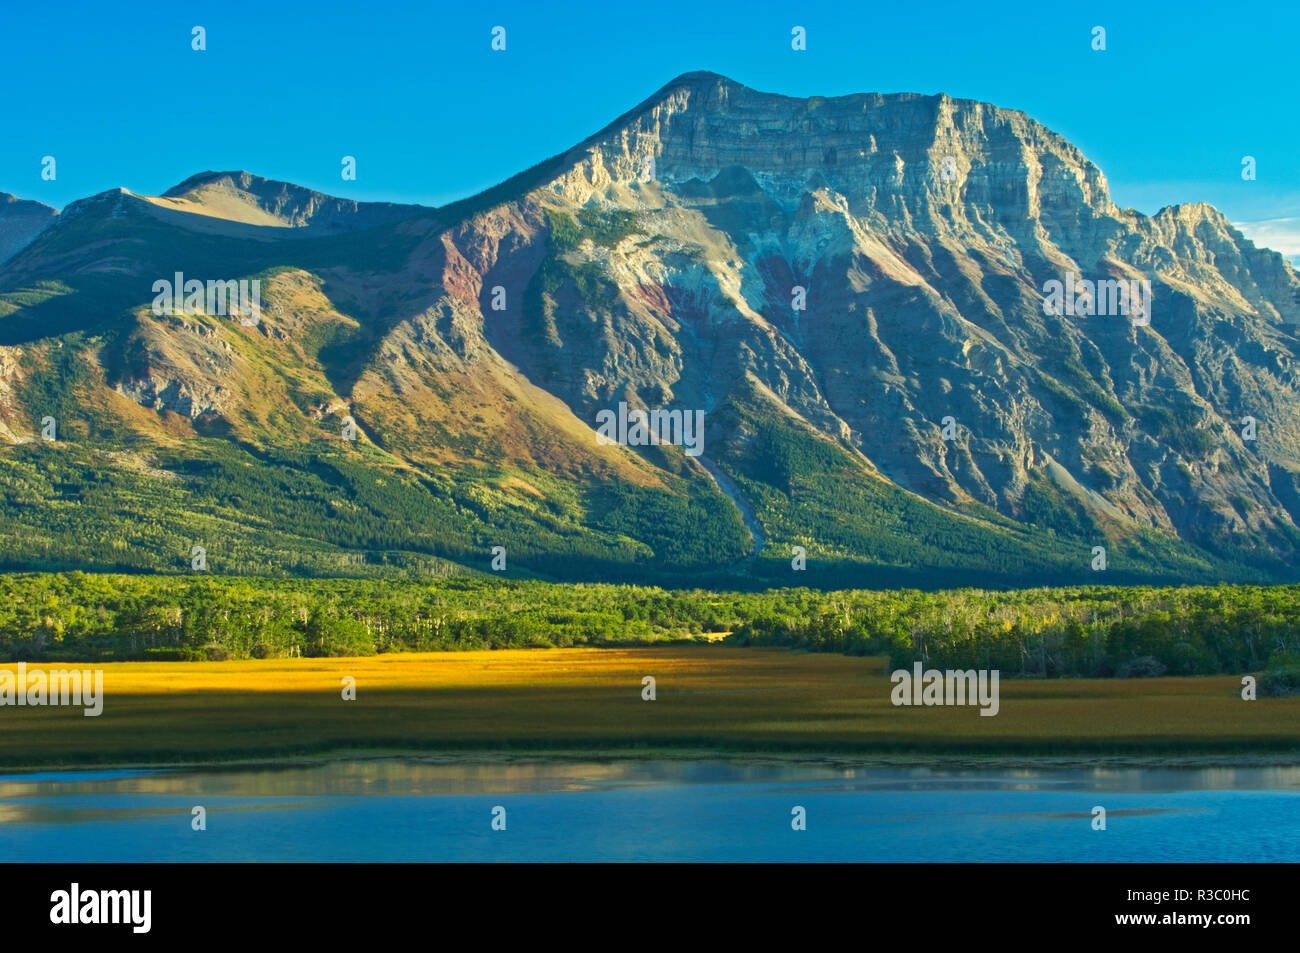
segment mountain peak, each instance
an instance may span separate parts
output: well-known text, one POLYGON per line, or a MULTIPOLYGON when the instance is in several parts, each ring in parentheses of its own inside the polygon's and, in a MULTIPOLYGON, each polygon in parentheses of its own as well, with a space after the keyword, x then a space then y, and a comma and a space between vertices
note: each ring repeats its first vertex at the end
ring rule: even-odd
POLYGON ((162 194, 162 198, 176 198, 186 196, 210 187, 220 187, 257 192, 275 190, 324 195, 313 190, 282 181, 268 179, 243 170, 221 171, 208 170, 191 176, 162 194))
POLYGON ((233 171, 205 171, 192 176, 157 197, 146 197, 147 201, 157 207, 245 224, 277 228, 310 229, 315 233, 337 233, 364 228, 411 216, 425 210, 423 206, 364 202, 340 198, 290 183, 264 178, 243 170, 233 171))
MULTIPOLYGON (((292 484, 268 481, 253 506, 275 508, 280 485, 305 486, 299 538, 355 547, 361 538, 469 558, 486 538, 516 538, 513 559, 542 573, 576 555, 577 573, 750 564, 787 579, 789 545, 838 565, 836 578, 917 580, 919 568, 961 571, 973 585, 1030 578, 1092 579, 1088 552, 1106 545, 1117 572, 1189 580, 1220 569, 1244 578, 1294 578, 1300 559, 1300 279, 1275 253, 1256 250, 1207 204, 1174 205, 1151 218, 1114 208, 1100 170, 1075 147, 1023 113, 939 92, 796 97, 756 91, 713 72, 686 72, 596 134, 490 190, 441 210, 354 202, 241 171, 203 171, 155 198, 114 190, 69 206, 48 231, 0 268, 0 344, 32 347, 23 366, 69 375, 59 429, 117 449, 136 433, 186 460, 209 460, 212 439, 268 448, 266 462, 293 468, 292 484), (153 282, 181 271, 210 282, 261 276, 262 319, 253 329, 214 313, 178 321, 151 312, 153 282), (680 418, 680 448, 602 442, 597 427, 614 406, 680 418), (381 529, 364 528, 331 502, 341 481, 393 504, 381 529), (1048 288, 1073 273, 1094 286, 1067 308, 1050 308, 1048 288), (346 412, 384 456, 338 446, 346 412), (301 454, 314 444, 322 455, 309 485, 301 454), (413 475, 439 467, 437 480, 390 479, 393 464, 413 475), (399 536, 401 513, 418 514, 417 536, 399 536), (67 335, 89 331, 106 343, 92 350, 67 335), (343 240, 294 240, 376 227, 343 240)), ((50 407, 48 374, 1 375, 0 435, 29 433, 50 407)), ((175 539, 197 519, 187 510, 149 558, 175 564, 175 539)))
POLYGON ((9 193, 0 193, 0 262, 4 262, 26 247, 48 226, 59 217, 59 211, 40 202, 22 199, 9 193))
POLYGON ((721 74, 706 70, 697 70, 683 73, 676 77, 664 86, 663 90, 685 85, 722 84, 736 86, 744 85, 721 74))
POLYGON ((0 192, 0 207, 10 207, 19 205, 30 208, 41 209, 45 209, 52 213, 57 214, 57 210, 38 201, 25 199, 10 193, 0 192))
POLYGON ((241 170, 224 172, 207 170, 190 176, 171 188, 162 193, 162 197, 178 197, 194 191, 203 186, 225 179, 238 180, 242 179, 250 181, 260 178, 241 170))
POLYGON ((1220 210, 1207 201, 1194 201, 1165 206, 1158 210, 1153 217, 1158 218, 1164 217, 1189 222, 1196 222, 1207 218, 1217 223, 1227 223, 1227 219, 1220 210))
MULTIPOLYGON (((996 203, 1010 226, 1043 216, 1047 227, 1071 227, 1070 220, 1054 221, 1057 208, 1089 208, 1088 216, 1114 214, 1104 176, 1075 146, 1022 112, 942 93, 859 93, 797 97, 756 90, 720 74, 703 70, 683 73, 588 139, 482 199, 492 199, 548 185, 596 196, 610 183, 657 182, 670 188, 696 180, 705 184, 726 169, 743 168, 755 176, 770 199, 791 215, 806 194, 823 187, 844 197, 856 214, 880 213, 878 225, 908 217, 943 218, 945 207, 962 208, 962 194, 992 213, 996 203)), ((465 203, 471 211, 482 203, 465 203)))

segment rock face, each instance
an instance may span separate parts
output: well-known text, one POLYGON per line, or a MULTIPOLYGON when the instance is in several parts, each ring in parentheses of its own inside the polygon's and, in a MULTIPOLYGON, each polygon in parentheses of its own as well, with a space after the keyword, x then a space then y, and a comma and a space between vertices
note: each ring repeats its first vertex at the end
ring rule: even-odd
POLYGON ((56 219, 59 213, 55 209, 37 202, 23 200, 6 193, 0 193, 0 263, 4 262, 31 243, 31 241, 56 219))
MULTIPOLYGON (((305 421, 318 421, 322 405, 350 406, 374 439, 415 459, 512 462, 587 480, 598 457, 631 482, 677 471, 734 500, 758 540, 818 544, 811 526, 801 533, 799 493, 743 462, 756 444, 755 418, 818 436, 854 462, 863 485, 880 480, 1005 533, 1155 534, 1210 551, 1235 546, 1276 568, 1294 566, 1300 515, 1300 279, 1279 254, 1255 247, 1208 204, 1176 205, 1150 217, 1114 206, 1102 172, 1069 143, 1023 114, 978 102, 907 94, 798 99, 757 92, 712 73, 686 74, 585 142, 478 197, 438 210, 352 203, 240 173, 205 173, 148 202, 91 201, 0 274, 0 292, 68 273, 170 276, 170 250, 125 238, 164 227, 199 235, 198 214, 262 228, 255 244, 203 233, 205 260, 224 260, 232 277, 295 264, 299 297, 271 289, 253 364, 187 329, 143 314, 140 289, 121 294, 136 316, 123 326, 123 367, 106 371, 106 385, 143 406, 234 420, 259 394, 248 374, 319 378, 305 421), (706 410, 708 450, 699 465, 643 454, 633 467, 591 447, 595 415, 618 404, 706 410), (336 237, 300 256, 275 236, 303 230, 336 237), (1080 303, 1057 314, 1047 297, 1054 281, 1080 303), (306 348, 328 326, 347 347, 306 348), (103 243, 109 206, 123 242, 103 243), (758 484, 766 503, 742 499, 758 484)), ((845 499, 842 522, 863 519, 845 499)))
POLYGON ((518 323, 448 290, 448 306, 482 320, 488 340, 529 341, 513 355, 534 380, 563 397, 585 419, 617 398, 708 407, 751 380, 826 435, 846 439, 895 482, 933 500, 979 503, 1020 519, 1026 487, 1041 479, 1108 515, 1172 532, 1292 526, 1291 500, 1300 466, 1296 364, 1300 282, 1279 254, 1255 248, 1208 204, 1176 206, 1149 217, 1113 205, 1102 172, 1066 141, 1020 113, 943 97, 861 95, 803 100, 759 93, 712 74, 689 74, 562 158, 554 175, 510 206, 529 225, 504 232, 483 216, 446 233, 452 246, 479 252, 474 275, 529 273, 539 240, 534 233, 565 213, 580 224, 578 241, 560 256, 572 273, 595 273, 608 288, 602 301, 563 281, 518 323), (1136 325, 1127 315, 1045 315, 1044 288, 1070 274, 1092 281, 1143 279, 1151 284, 1151 321, 1136 325), (632 216, 625 235, 602 240, 599 225, 632 216), (1240 438, 1247 415, 1258 421, 1254 441, 1240 438), (943 439, 943 418, 953 417, 956 439, 943 439))

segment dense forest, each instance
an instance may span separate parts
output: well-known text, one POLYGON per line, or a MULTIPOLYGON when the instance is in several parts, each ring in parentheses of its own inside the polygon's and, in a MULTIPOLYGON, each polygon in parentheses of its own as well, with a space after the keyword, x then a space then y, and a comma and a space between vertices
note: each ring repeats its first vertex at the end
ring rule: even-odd
POLYGON ((564 585, 473 576, 415 581, 344 579, 317 580, 206 576, 93 575, 62 573, 0 576, 0 655, 9 660, 208 659, 362 655, 387 652, 642 643, 724 633, 731 643, 889 657, 891 667, 909 666, 917 660, 938 668, 994 667, 1010 677, 1125 677, 1270 671, 1271 688, 1300 687, 1300 586, 1082 587, 1003 592, 977 589, 825 592, 804 588, 745 593, 602 584, 564 585))
POLYGON ((661 571, 706 569, 739 560, 750 546, 744 527, 731 505, 700 481, 677 480, 674 492, 597 483, 577 490, 535 472, 528 478, 546 490, 546 500, 522 502, 500 488, 509 472, 428 475, 394 465, 376 450, 259 450, 206 439, 186 454, 157 453, 146 467, 124 452, 88 448, 71 442, 22 444, 0 453, 0 571, 91 569, 102 572, 164 572, 188 565, 192 544, 202 544, 213 571, 247 576, 348 576, 455 575, 467 566, 488 569, 493 545, 508 541, 511 573, 548 571, 562 578, 622 579, 661 571), (579 524, 584 518, 598 531, 587 532, 579 524))

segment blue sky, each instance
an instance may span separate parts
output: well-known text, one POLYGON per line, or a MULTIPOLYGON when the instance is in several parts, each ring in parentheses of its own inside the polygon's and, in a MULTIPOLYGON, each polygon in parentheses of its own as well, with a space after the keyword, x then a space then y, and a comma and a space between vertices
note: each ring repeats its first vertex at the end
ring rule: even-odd
POLYGON ((1147 212, 1181 201, 1210 200, 1236 222, 1271 222, 1253 229, 1287 254, 1300 254, 1300 122, 1296 121, 1295 53, 1300 41, 1300 5, 1292 3, 944 3, 534 2, 317 2, 302 3, 5 4, 0 13, 0 82, 5 92, 0 190, 58 205, 117 186, 156 195, 198 171, 240 169, 357 199, 440 204, 472 194, 578 142, 684 71, 711 69, 758 89, 794 95, 911 91, 977 99, 1024 111, 1074 142, 1105 171, 1117 203, 1147 212), (808 50, 792 51, 789 32, 795 24, 807 28, 808 50), (341 156, 358 158, 357 181, 340 180, 341 156), (41 181, 40 160, 50 154, 58 160, 56 181, 41 181), (1107 51, 1091 50, 1091 30, 1100 24, 1107 30, 1107 51), (207 28, 207 51, 191 50, 191 27, 207 28), (1257 180, 1242 181, 1241 162, 1247 154, 1257 159, 1257 180), (490 30, 506 26, 507 50, 492 52, 490 30))

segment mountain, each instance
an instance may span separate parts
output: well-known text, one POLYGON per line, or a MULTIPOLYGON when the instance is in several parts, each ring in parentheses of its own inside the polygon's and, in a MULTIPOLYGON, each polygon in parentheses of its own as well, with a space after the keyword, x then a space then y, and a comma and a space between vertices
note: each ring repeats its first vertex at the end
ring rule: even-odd
POLYGON ((182 569, 202 544, 213 572, 310 573, 488 570, 493 546, 506 547, 509 571, 554 577, 828 585, 998 585, 1092 581, 1296 578, 1300 513, 1300 277, 1278 253, 1256 247, 1208 204, 1172 206, 1150 217, 1113 205, 1102 172, 1068 142, 1020 112, 942 95, 876 94, 798 99, 754 91, 713 73, 682 76, 590 138, 476 197, 437 209, 349 202, 242 173, 204 173, 155 198, 118 190, 75 203, 0 269, 0 435, 7 435, 3 544, 7 565, 182 569), (249 326, 222 314, 153 314, 153 285, 178 273, 202 280, 260 280, 262 319, 249 326), (595 430, 619 406, 704 412, 702 447, 608 445, 595 430), (1078 284, 1080 307, 1053 314, 1051 282, 1078 284), (35 440, 43 416, 59 420, 59 441, 35 440), (806 551, 807 570, 792 568, 793 546, 806 551))
POLYGON ((0 193, 0 263, 4 262, 26 246, 52 222, 59 214, 55 209, 38 202, 23 200, 6 193, 0 193))
MULTIPOLYGON (((201 215, 220 220, 277 228, 301 229, 298 235, 335 234, 357 230, 406 218, 425 210, 420 206, 385 203, 365 203, 341 199, 285 183, 273 182, 242 172, 207 172, 192 177, 159 197, 148 197, 147 201, 162 209, 201 215)), ((193 219, 183 214, 169 219, 182 227, 195 224, 193 219)))

